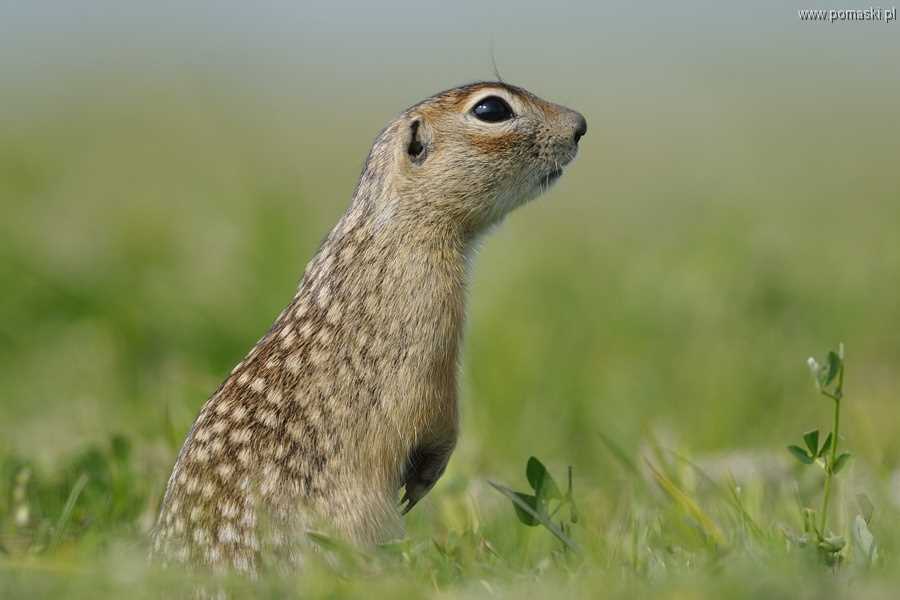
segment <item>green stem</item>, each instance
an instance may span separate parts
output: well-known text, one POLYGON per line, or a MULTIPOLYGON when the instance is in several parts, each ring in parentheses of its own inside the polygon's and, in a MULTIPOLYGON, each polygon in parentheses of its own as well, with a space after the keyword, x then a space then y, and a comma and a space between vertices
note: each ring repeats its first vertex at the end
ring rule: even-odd
POLYGON ((560 501, 559 501, 556 508, 549 514, 549 518, 553 519, 552 518, 564 507, 568 500, 564 499, 560 501))
POLYGON ((842 362, 834 394, 823 392, 834 401, 833 434, 832 433, 831 455, 826 465, 826 474, 823 503, 820 522, 819 535, 823 538, 826 534, 826 528, 834 464, 836 460, 839 436, 840 414, 840 404, 843 392, 844 367, 842 362))

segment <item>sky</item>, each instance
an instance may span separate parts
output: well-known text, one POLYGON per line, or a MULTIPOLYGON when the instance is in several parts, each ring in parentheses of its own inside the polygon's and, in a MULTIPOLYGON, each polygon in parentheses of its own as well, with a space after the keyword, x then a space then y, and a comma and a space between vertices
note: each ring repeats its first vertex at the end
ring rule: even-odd
POLYGON ((226 73, 277 87, 284 76, 360 84, 368 82, 444 79, 450 84, 492 76, 491 52, 505 78, 515 80, 538 73, 553 83, 567 82, 573 91, 601 88, 603 79, 676 76, 710 69, 745 70, 792 77, 791 71, 832 70, 835 79, 880 78, 900 69, 900 25, 896 23, 803 23, 796 14, 799 8, 854 7, 857 3, 795 3, 772 0, 738 3, 703 1, 671 3, 603 2, 599 0, 548 3, 535 1, 387 2, 290 1, 254 2, 171 2, 0 0, 0 75, 10 84, 18 85, 65 76, 77 78, 101 71, 139 69, 149 76, 179 70, 226 73))

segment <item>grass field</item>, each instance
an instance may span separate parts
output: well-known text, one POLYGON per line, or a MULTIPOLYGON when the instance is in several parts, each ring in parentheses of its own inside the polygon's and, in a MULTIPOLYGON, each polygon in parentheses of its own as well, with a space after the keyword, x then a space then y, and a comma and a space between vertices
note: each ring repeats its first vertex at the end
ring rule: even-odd
MULTIPOLYGON (((662 103, 609 93, 576 103, 591 123, 580 157, 553 192, 513 215, 482 249, 475 269, 463 363, 463 434, 446 476, 407 519, 409 538, 364 557, 344 551, 338 564, 315 563, 295 577, 229 582, 238 597, 436 597, 889 598, 900 585, 900 245, 900 183, 896 87, 831 96, 826 106, 808 102, 811 92, 785 82, 781 94, 747 97, 727 86, 712 89, 706 105, 676 91, 662 103), (833 489, 829 527, 848 540, 840 567, 826 567, 814 549, 798 547, 804 508, 821 506, 822 472, 796 463, 784 448, 810 429, 831 427, 831 403, 817 394, 805 361, 845 342, 848 349, 840 444, 855 455, 833 489), (526 491, 525 463, 539 456, 563 488, 570 464, 579 518, 567 528, 580 553, 568 550, 545 528, 521 526, 509 501, 486 482, 526 491), (866 508, 863 493, 875 507, 868 524, 878 550, 866 557, 853 525, 866 508)), ((342 119, 297 97, 265 100, 216 83, 161 82, 130 87, 86 83, 61 98, 17 96, 0 108, 0 577, 0 598, 167 597, 191 590, 193 578, 146 565, 147 535, 180 443, 201 404, 289 300, 307 259, 345 207, 369 143, 393 109, 363 111, 342 119)), ((383 93, 379 107, 403 107, 417 98, 383 93)))

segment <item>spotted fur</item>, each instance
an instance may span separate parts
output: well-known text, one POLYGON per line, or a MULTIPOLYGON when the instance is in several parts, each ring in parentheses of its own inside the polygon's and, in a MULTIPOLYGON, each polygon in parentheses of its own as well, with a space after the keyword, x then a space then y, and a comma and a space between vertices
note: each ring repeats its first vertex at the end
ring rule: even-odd
POLYGON ((543 101, 524 90, 501 83, 477 83, 445 91, 408 109, 382 131, 370 152, 350 206, 308 265, 295 296, 271 327, 203 406, 181 449, 167 487, 154 536, 154 555, 163 560, 254 574, 265 557, 289 565, 302 561, 304 531, 321 527, 358 545, 374 544, 403 535, 397 492, 405 486, 406 509, 413 507, 441 475, 457 440, 458 425, 456 379, 469 257, 479 236, 508 212, 543 191, 547 176, 573 159, 584 120, 574 111, 543 101), (510 122, 490 124, 478 121, 470 113, 471 104, 488 95, 502 96, 517 114, 510 122))

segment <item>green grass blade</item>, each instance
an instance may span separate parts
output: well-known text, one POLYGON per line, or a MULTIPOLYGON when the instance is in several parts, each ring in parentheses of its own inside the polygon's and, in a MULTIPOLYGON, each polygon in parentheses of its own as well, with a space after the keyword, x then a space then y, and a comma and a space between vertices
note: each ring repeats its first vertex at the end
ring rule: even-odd
POLYGON ((583 554, 579 545, 562 531, 556 524, 551 521, 547 515, 539 513, 526 503, 519 498, 515 491, 501 484, 496 483, 488 480, 488 484, 505 496, 516 506, 524 512, 529 514, 546 528, 568 548, 577 554, 583 554))
POLYGON ((722 548, 726 546, 725 539, 720 529, 715 523, 700 507, 695 501, 676 484, 650 462, 645 460, 646 464, 665 493, 689 516, 698 524, 706 536, 710 540, 718 547, 722 548))
POLYGON ((54 544, 58 543, 63 537, 67 524, 70 519, 76 503, 88 482, 88 476, 82 473, 76 481, 71 490, 65 504, 59 519, 57 523, 54 538, 54 544))

